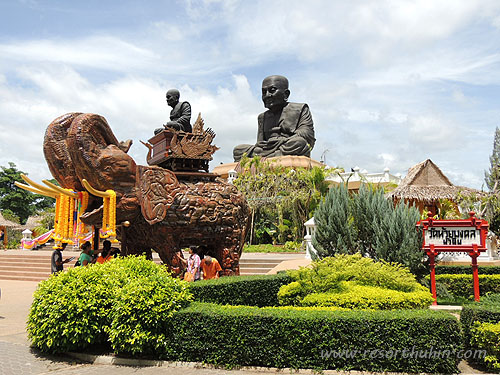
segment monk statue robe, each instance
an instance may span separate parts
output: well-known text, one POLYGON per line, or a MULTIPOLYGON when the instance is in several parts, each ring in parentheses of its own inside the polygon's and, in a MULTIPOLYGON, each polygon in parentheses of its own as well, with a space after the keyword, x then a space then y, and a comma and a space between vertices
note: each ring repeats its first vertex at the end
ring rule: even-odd
POLYGON ((268 157, 290 155, 309 156, 315 142, 313 123, 312 117, 307 104, 297 103, 289 103, 288 98, 290 94, 288 79, 280 75, 273 75, 265 78, 262 83, 262 99, 265 106, 268 110, 258 116, 258 125, 257 142, 254 146, 245 144, 236 146, 233 151, 234 160, 239 161, 244 153, 249 157, 259 156, 268 157))
POLYGON ((165 129, 170 128, 179 131, 192 132, 192 127, 190 123, 191 115, 191 106, 189 102, 179 102, 180 94, 179 90, 175 89, 169 89, 166 94, 166 99, 167 103, 172 109, 170 113, 170 121, 163 125, 163 128, 155 129, 154 133, 155 135, 161 132, 165 129))

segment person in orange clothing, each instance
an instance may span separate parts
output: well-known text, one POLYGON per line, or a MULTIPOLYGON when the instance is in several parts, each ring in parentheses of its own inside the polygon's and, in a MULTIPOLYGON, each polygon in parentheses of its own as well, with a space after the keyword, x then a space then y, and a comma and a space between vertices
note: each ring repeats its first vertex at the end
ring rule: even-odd
POLYGON ((222 269, 217 259, 213 258, 212 257, 207 255, 204 258, 201 262, 201 268, 203 272, 203 279, 211 279, 218 278, 220 277, 222 273, 222 269))
POLYGON ((104 242, 103 240, 103 249, 100 255, 96 260, 96 262, 102 264, 107 261, 108 261, 113 258, 112 254, 111 253, 111 243, 109 240, 105 240, 104 242))

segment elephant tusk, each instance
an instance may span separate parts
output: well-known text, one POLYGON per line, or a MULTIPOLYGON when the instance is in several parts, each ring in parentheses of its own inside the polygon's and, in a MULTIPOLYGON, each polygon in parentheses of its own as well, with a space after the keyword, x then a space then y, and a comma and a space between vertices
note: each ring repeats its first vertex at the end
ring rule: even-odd
POLYGON ((42 191, 35 188, 31 186, 20 183, 16 181, 13 183, 20 188, 24 189, 25 190, 30 191, 37 194, 54 198, 58 198, 58 194, 54 192, 52 193, 50 193, 46 191, 42 191))
POLYGON ((48 188, 35 182, 22 173, 21 175, 22 179, 29 185, 34 188, 44 193, 43 195, 49 194, 54 195, 52 194, 59 195, 58 192, 48 188))
POLYGON ((96 196, 103 197, 111 197, 113 193, 109 193, 108 191, 100 191, 93 188, 86 179, 82 179, 82 183, 85 188, 92 194, 96 196))
POLYGON ((68 196, 71 198, 78 198, 78 193, 76 193, 66 189, 64 189, 54 184, 47 180, 42 180, 42 182, 57 192, 68 196))

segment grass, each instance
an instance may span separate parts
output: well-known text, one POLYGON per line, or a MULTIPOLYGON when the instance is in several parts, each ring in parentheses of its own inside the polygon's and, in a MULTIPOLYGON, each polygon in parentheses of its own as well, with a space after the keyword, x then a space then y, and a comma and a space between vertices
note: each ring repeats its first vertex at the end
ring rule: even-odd
POLYGON ((259 244, 257 245, 248 245, 246 244, 243 249, 243 253, 301 253, 305 253, 300 246, 286 245, 259 244))

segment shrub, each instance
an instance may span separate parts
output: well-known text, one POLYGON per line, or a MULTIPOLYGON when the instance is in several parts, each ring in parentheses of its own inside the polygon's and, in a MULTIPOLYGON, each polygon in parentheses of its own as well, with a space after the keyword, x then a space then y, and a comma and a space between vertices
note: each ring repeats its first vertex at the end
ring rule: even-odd
MULTIPOLYGON (((447 292, 454 296, 472 299, 474 294, 473 285, 473 276, 468 274, 443 274, 439 275, 436 275, 436 281, 437 285, 444 286, 447 292)), ((480 293, 484 295, 488 293, 500 293, 500 275, 479 275, 479 281, 480 293)), ((426 276, 426 282, 428 283, 430 279, 430 276, 426 276)), ((438 294, 440 289, 437 288, 438 294)))
POLYGON ((428 306, 432 301, 430 294, 425 288, 416 282, 414 275, 401 265, 383 262, 376 262, 359 254, 353 255, 340 255, 313 262, 311 267, 303 268, 297 271, 288 271, 294 282, 280 288, 278 299, 282 305, 317 305, 337 306, 357 308, 375 308, 375 306, 390 308, 401 308, 406 305, 407 308, 424 307, 428 306), (389 290, 395 298, 393 307, 387 298, 383 297, 384 290, 389 290))
POLYGON ((169 341, 157 352, 165 359, 180 361, 198 361, 225 366, 268 366, 277 367, 350 370, 447 373, 457 372, 457 359, 454 354, 461 348, 460 328, 456 318, 446 313, 426 310, 412 311, 325 311, 318 309, 267 308, 224 306, 202 303, 192 303, 173 317, 169 331, 169 341), (431 345, 433 351, 443 350, 450 356, 421 358, 417 353, 429 350, 431 345))
POLYGON ((462 310, 460 314, 460 321, 463 330, 465 343, 466 347, 471 348, 470 341, 471 343, 471 332, 474 322, 482 322, 496 323, 500 322, 500 306, 498 305, 492 304, 487 301, 485 303, 481 302, 468 305, 464 305, 462 310))
MULTIPOLYGON (((435 267, 435 271, 436 275, 441 274, 472 274, 472 267, 463 265, 439 265, 435 267)), ((478 273, 486 275, 487 274, 493 275, 494 274, 500 274, 500 266, 478 266, 478 273)))
POLYGON ((280 287, 293 281, 285 272, 274 275, 237 276, 208 280, 204 280, 190 284, 190 289, 196 301, 221 304, 259 306, 274 306, 279 304, 277 297, 280 287))
POLYGON ((480 350, 485 350, 485 356, 481 358, 475 358, 480 360, 489 369, 498 372, 500 371, 500 323, 485 323, 475 322, 471 330, 471 346, 480 350))
POLYGON ((306 296, 300 302, 300 306, 334 306, 351 309, 377 309, 381 310, 396 309, 413 309, 426 308, 433 302, 433 298, 428 291, 424 290, 413 292, 403 292, 375 287, 356 285, 350 285, 346 292, 338 293, 313 293, 306 296))
POLYGON ((189 301, 189 295, 186 291, 187 284, 171 277, 165 268, 143 258, 135 257, 114 259, 110 262, 83 267, 77 267, 53 276, 40 283, 35 293, 28 320, 28 335, 34 347, 47 352, 62 352, 82 349, 107 342, 109 334, 117 351, 122 350, 124 345, 130 345, 131 352, 137 352, 139 347, 149 348, 149 337, 157 334, 154 327, 161 330, 173 311, 180 309, 189 301))
POLYGON ((313 256, 321 259, 326 257, 344 253, 353 254, 357 252, 377 260, 383 260, 402 263, 420 278, 427 273, 427 268, 422 262, 426 256, 421 250, 422 239, 421 230, 417 228, 416 224, 420 217, 419 212, 415 207, 409 207, 402 201, 395 206, 384 197, 383 189, 376 190, 363 185, 358 194, 350 195, 343 184, 331 189, 314 214, 316 230, 312 240, 314 248, 318 251, 313 256))

